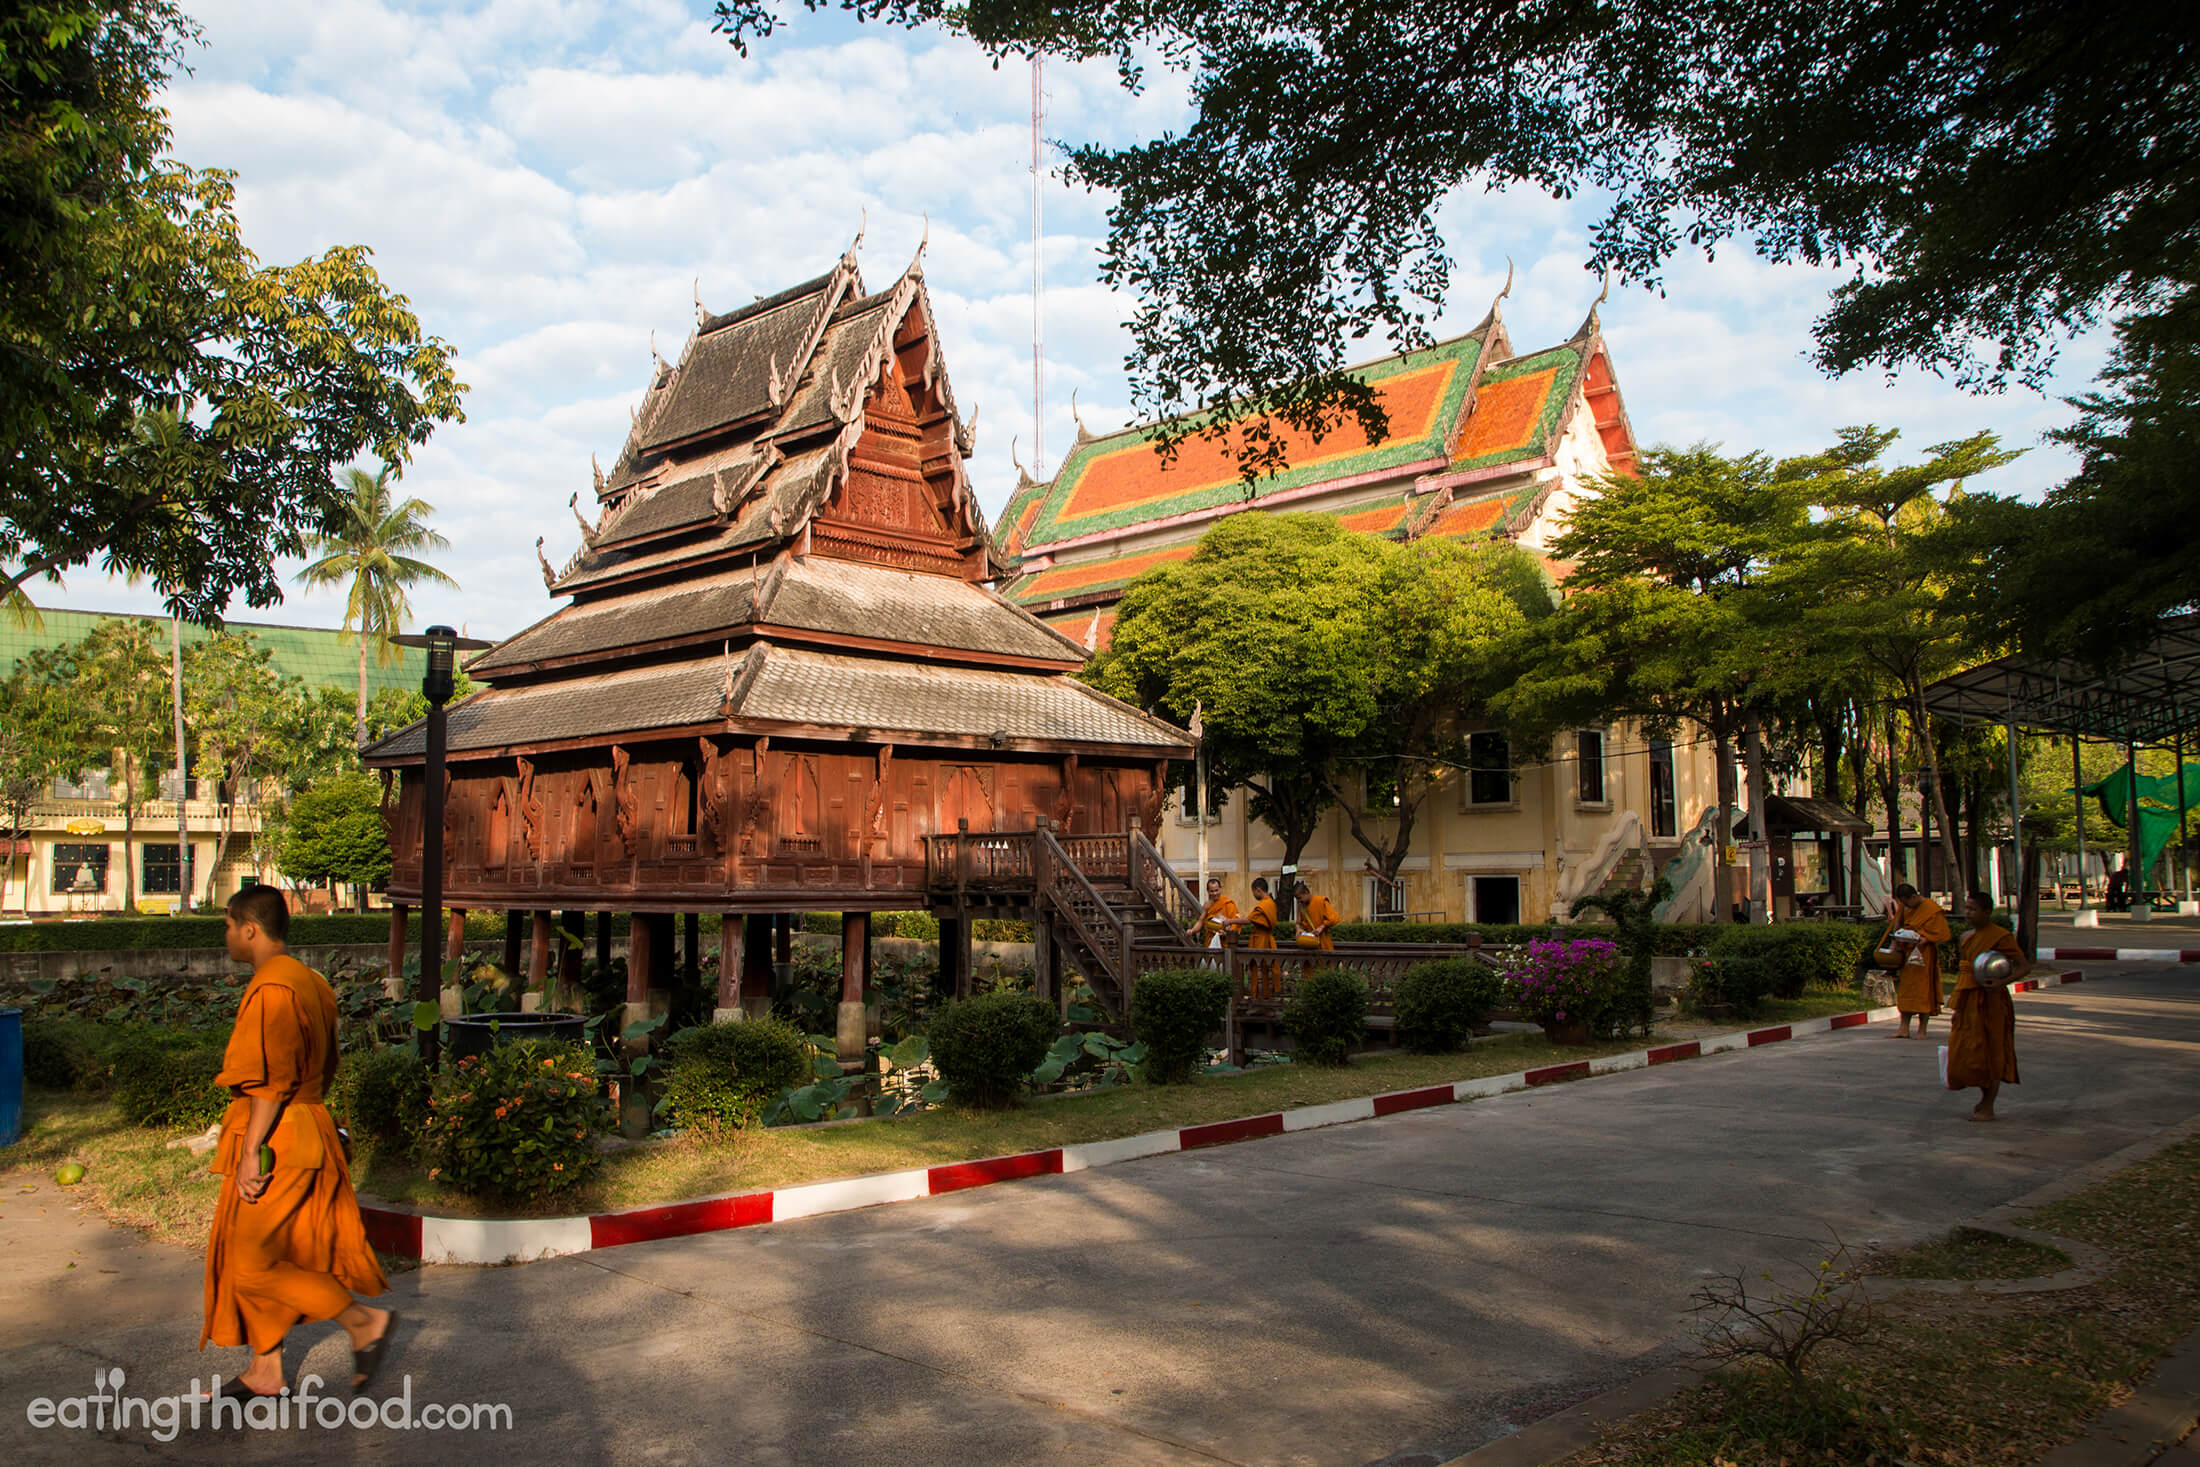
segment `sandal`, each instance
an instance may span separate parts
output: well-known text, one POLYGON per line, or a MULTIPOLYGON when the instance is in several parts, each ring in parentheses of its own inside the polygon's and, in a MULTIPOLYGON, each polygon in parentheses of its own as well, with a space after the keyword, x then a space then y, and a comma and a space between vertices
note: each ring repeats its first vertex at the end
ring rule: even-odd
POLYGON ((394 1309, 389 1311, 383 1332, 372 1344, 362 1349, 353 1349, 355 1378, 352 1388, 352 1397, 357 1398, 363 1395, 371 1385, 381 1367, 386 1347, 394 1337, 400 1321, 400 1314, 394 1309))
POLYGON ((287 1384, 275 1392, 261 1392, 247 1385, 240 1379, 232 1378, 218 1391, 218 1397, 246 1401, 267 1397, 287 1396, 291 1393, 287 1384))

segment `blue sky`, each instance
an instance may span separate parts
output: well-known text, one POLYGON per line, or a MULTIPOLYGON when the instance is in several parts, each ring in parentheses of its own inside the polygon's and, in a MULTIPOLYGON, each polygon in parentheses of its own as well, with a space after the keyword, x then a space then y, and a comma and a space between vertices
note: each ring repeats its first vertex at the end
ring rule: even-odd
MULTIPOLYGON (((453 548, 440 559, 462 587, 416 594, 416 612, 489 636, 513 632, 549 610, 533 551, 537 534, 560 564, 578 541, 567 498, 590 487, 589 457, 615 458, 656 350, 674 360, 693 323, 693 299, 722 311, 826 268, 868 217, 862 265, 875 285, 901 270, 930 221, 926 266, 958 403, 980 415, 972 479, 990 515, 1014 487, 1011 438, 1031 462, 1029 69, 992 65, 964 41, 800 13, 744 60, 709 30, 709 0, 597 4, 550 0, 408 5, 391 0, 187 0, 206 41, 167 95, 183 160, 236 171, 247 242, 270 262, 345 243, 369 244, 385 283, 409 297, 429 330, 457 347, 468 422, 442 429, 405 472, 405 490, 429 501, 453 548)), ((1826 444, 1839 426, 1870 421, 1900 429, 1909 452, 1986 427, 2032 452, 1979 487, 2032 494, 2068 476, 2068 454, 2040 443, 2103 356, 2098 338, 2072 344, 2051 392, 1974 397, 1922 374, 1825 379, 1804 359, 1832 277, 1727 252, 1677 263, 1663 297, 1617 288, 1602 317, 1633 424, 1644 443, 1710 440, 1785 454, 1826 444)), ((1523 352, 1571 334, 1598 290, 1582 266, 1593 205, 1463 189, 1442 212, 1457 267, 1439 331, 1471 327, 1517 260, 1506 320, 1523 352)), ((1095 282, 1106 201, 1050 179, 1044 184, 1048 468, 1071 439, 1070 396, 1096 433, 1127 421, 1125 301, 1095 282)), ((1047 68, 1047 134, 1066 141, 1143 137, 1184 120, 1182 87, 1157 72, 1146 96, 1125 95, 1108 65, 1047 68)), ((86 571, 30 588, 39 604, 107 610, 158 610, 157 596, 86 571)), ((337 625, 341 596, 293 590, 282 606, 240 618, 337 625)))

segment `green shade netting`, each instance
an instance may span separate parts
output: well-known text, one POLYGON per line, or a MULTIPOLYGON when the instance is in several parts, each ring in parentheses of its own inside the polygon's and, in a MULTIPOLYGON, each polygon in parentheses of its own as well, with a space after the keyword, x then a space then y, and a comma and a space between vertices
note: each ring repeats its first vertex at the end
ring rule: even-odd
MULTIPOLYGON (((2138 827, 2142 872, 2151 871, 2165 848, 2178 830, 2180 804, 2177 779, 2174 774, 2151 776, 2137 775, 2138 827)), ((2126 827, 2126 809, 2133 790, 2133 766, 2128 762, 2120 769, 2097 782, 2082 787, 2082 794, 2096 799, 2102 813, 2115 827, 2126 827)), ((2185 810, 2200 809, 2200 762, 2186 762, 2182 767, 2185 810)))

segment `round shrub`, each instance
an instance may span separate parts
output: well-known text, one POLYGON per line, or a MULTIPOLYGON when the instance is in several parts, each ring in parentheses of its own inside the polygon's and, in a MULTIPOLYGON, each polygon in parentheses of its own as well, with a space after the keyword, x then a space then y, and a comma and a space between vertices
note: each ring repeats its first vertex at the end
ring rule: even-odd
POLYGON ((1743 1016, 1753 1013, 1775 986, 1777 975, 1774 965, 1765 957, 1751 952, 1715 951, 1695 962, 1690 991, 1691 1004, 1700 1012, 1711 1006, 1724 1005, 1743 1016))
POLYGON ((388 1145, 409 1156, 416 1150, 426 1122, 427 1075, 419 1055, 407 1048, 384 1048, 345 1056, 327 1105, 350 1129, 355 1145, 388 1145))
POLYGON ((117 1040, 109 1051, 116 1105, 127 1118, 141 1126, 201 1131, 220 1121, 232 1098, 228 1090, 213 1083, 221 1068, 225 1046, 198 1034, 175 1034, 135 1028, 117 1040))
POLYGON ((1305 975, 1282 1010, 1282 1027, 1295 1039, 1295 1056, 1315 1064, 1338 1066, 1348 1063, 1350 1054, 1364 1043, 1369 999, 1367 983, 1359 974, 1340 968, 1326 968, 1305 975))
POLYGON ((572 1188, 592 1170, 597 1160, 594 1142, 607 1123, 597 1091, 592 1052, 585 1044, 526 1039, 467 1057, 435 1077, 422 1150, 432 1177, 470 1195, 506 1200, 540 1199, 572 1188))
POLYGON ((927 1034, 932 1062, 958 1103, 985 1108, 1012 1106, 1020 1096, 1032 1071, 1045 1060, 1059 1026, 1055 1006, 1033 994, 1003 989, 943 1006, 933 1017, 927 1034))
POLYGON ((767 1105, 785 1091, 806 1082, 809 1070, 807 1044, 801 1032, 785 1021, 768 1018, 726 1021, 684 1029, 671 1038, 669 1078, 660 1108, 675 1125, 688 1129, 740 1128, 754 1125, 767 1105))
POLYGON ((1133 989, 1130 1016, 1138 1038, 1148 1049, 1146 1075, 1160 1084, 1182 1083, 1190 1080, 1207 1051, 1208 1037, 1223 1025, 1230 997, 1230 982, 1225 974, 1205 969, 1165 969, 1140 974, 1133 989))
POLYGON ((1420 964, 1408 970, 1397 982, 1392 999, 1398 1041, 1409 1049, 1425 1053, 1447 1053, 1465 1047, 1474 1030, 1484 1024, 1501 997, 1502 979, 1496 971, 1473 959, 1455 958, 1420 964))
POLYGON ((1609 941, 1591 938, 1529 943, 1504 979, 1508 1004, 1523 1020, 1548 1026, 1586 1024, 1593 1038, 1614 1039, 1638 1013, 1637 995, 1625 971, 1618 947, 1609 941))

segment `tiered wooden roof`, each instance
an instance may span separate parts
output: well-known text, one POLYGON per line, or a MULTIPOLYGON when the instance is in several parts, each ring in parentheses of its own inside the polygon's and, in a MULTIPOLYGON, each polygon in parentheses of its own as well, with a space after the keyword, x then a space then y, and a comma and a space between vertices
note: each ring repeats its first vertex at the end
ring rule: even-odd
MULTIPOLYGON (((1181 733, 1074 680, 1085 650, 983 584, 1003 572, 964 471, 972 436, 956 411, 937 342, 920 255, 887 290, 866 292, 852 253, 817 278, 722 316, 703 313, 676 366, 659 361, 618 462, 595 480, 596 515, 581 518, 582 546, 560 570, 543 561, 546 587, 569 604, 471 661, 467 672, 490 687, 450 710, 449 745, 453 758, 493 758, 602 744, 619 737, 745 732, 785 738, 1162 758, 1189 753, 1181 733)), ((369 748, 370 764, 417 764, 425 750, 418 724, 369 748)))
POLYGON ((1002 513, 1000 546, 1016 563, 1005 594, 1088 646, 1103 642, 1123 588, 1148 569, 1186 559, 1217 517, 1249 508, 1311 510, 1331 514, 1347 527, 1400 540, 1425 536, 1522 535, 1539 518, 1556 480, 1569 431, 1594 441, 1595 471, 1629 472, 1636 450, 1594 307, 1569 341, 1534 353, 1514 355, 1502 317, 1501 298, 1475 330, 1420 351, 1394 354, 1352 370, 1375 388, 1391 419, 1388 437, 1373 443, 1349 420, 1318 445, 1280 427, 1291 448, 1290 470, 1259 482, 1248 497, 1227 444, 1189 438, 1174 461, 1164 463, 1154 448, 1160 429, 1148 424, 1097 437, 1083 433, 1050 482, 1022 481, 1002 513))

